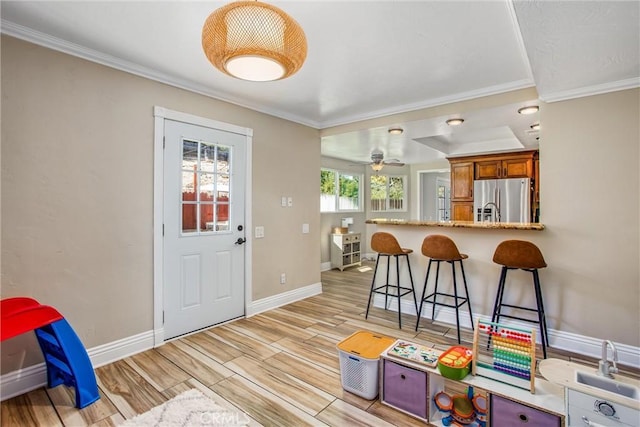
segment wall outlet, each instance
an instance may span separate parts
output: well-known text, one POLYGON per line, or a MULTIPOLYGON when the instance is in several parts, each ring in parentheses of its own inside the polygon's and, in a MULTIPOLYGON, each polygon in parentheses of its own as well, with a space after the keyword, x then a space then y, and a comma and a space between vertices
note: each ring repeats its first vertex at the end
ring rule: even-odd
POLYGON ((290 195, 287 199, 287 205, 288 207, 292 207, 293 205, 293 199, 290 195))
POLYGON ((264 238, 264 227, 262 226, 256 226, 255 229, 255 239, 264 238))
POLYGON ((280 284, 285 284, 286 282, 286 275, 285 273, 281 273, 280 278, 280 284))

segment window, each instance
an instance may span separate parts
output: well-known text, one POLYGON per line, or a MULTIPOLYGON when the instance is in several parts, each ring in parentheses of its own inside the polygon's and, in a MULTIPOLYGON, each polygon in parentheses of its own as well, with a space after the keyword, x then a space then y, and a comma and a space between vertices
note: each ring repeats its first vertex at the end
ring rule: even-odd
POLYGON ((183 139, 182 144, 182 193, 181 197, 182 213, 182 232, 186 234, 195 235, 229 230, 229 196, 231 147, 213 143, 183 139))
POLYGON ((405 197, 406 191, 405 185, 407 176, 371 175, 370 185, 371 193, 371 211, 406 211, 405 197))
POLYGON ((329 169, 321 169, 321 212, 361 211, 361 189, 362 175, 351 174, 329 169))

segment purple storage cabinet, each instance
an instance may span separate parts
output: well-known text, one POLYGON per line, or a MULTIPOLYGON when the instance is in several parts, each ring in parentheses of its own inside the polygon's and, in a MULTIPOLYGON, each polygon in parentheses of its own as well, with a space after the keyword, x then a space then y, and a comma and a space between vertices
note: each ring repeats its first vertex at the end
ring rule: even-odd
POLYGON ((382 400, 386 403, 423 419, 427 419, 428 402, 427 395, 427 373, 400 365, 386 359, 384 359, 383 368, 383 383, 382 400))
POLYGON ((490 414, 489 418, 491 427, 514 427, 518 426, 529 427, 560 427, 561 421, 559 416, 544 412, 519 403, 492 394, 490 400, 490 414))

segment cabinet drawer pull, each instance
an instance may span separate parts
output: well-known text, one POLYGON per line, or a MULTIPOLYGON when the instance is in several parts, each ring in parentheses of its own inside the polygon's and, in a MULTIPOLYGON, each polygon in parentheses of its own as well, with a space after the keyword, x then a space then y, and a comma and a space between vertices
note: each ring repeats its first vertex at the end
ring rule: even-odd
POLYGON ((406 378, 407 377, 403 374, 400 375, 400 376, 402 380, 405 380, 406 378))
POLYGON ((584 424, 584 425, 594 427, 604 427, 603 425, 596 423, 590 421, 586 416, 582 416, 582 420, 584 424))
POLYGON ((520 413, 518 416, 520 420, 524 423, 527 423, 529 420, 527 415, 523 413, 520 413))

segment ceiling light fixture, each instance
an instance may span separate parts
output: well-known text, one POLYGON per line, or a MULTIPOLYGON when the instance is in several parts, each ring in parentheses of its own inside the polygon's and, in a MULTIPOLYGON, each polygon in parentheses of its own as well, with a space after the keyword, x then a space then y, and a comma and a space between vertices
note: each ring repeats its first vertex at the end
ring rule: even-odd
POLYGON ((240 79, 252 81, 271 81, 286 78, 297 72, 302 66, 306 58, 307 50, 306 36, 299 24, 282 10, 266 3, 255 1, 237 1, 215 10, 205 21, 202 32, 202 47, 209 61, 222 72, 240 79))
POLYGON ((536 123, 532 125, 529 127, 533 130, 539 130, 540 128, 540 124, 538 123, 536 123))
POLYGON ((532 106, 529 106, 518 109, 518 113, 521 114, 533 114, 539 111, 539 107, 536 105, 532 106))
POLYGON ((460 118, 454 118, 446 121, 446 123, 450 126, 456 126, 461 125, 464 121, 464 119, 460 118))
POLYGON ((402 134, 404 130, 403 129, 399 127, 394 127, 396 128, 392 128, 388 129, 388 133, 394 135, 398 135, 402 134))
POLYGON ((385 165, 381 162, 379 163, 375 163, 371 164, 372 169, 377 172, 379 172, 384 166, 385 165))

